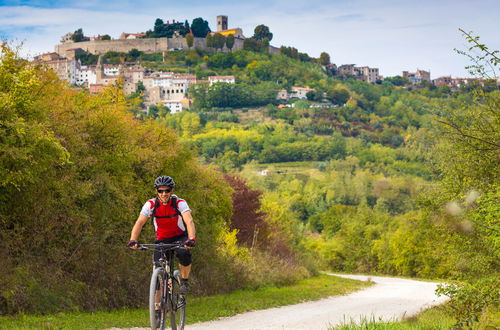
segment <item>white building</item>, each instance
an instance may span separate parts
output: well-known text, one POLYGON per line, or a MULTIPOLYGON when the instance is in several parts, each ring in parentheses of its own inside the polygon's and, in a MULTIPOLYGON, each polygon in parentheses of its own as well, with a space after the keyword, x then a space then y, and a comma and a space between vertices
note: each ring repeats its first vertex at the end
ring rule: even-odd
POLYGON ((219 82, 235 84, 235 77, 233 76, 210 76, 211 77, 208 77, 210 87, 211 86, 215 83, 219 82))
POLYGON ((85 85, 89 86, 91 84, 97 84, 97 80, 96 69, 95 67, 87 66, 80 66, 76 73, 76 84, 81 86, 85 85))
POLYGON ((170 109, 170 113, 173 114, 177 113, 182 111, 182 102, 179 100, 163 100, 159 102, 163 104, 166 106, 170 109))
POLYGON ((292 87, 291 91, 289 94, 289 96, 290 98, 307 99, 307 93, 311 91, 315 91, 315 89, 313 89, 305 87, 292 87))

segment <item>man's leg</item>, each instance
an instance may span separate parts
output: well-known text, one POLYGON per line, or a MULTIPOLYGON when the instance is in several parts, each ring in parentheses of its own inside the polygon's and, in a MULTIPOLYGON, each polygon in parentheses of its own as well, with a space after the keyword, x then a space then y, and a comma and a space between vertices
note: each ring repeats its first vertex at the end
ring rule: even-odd
POLYGON ((184 279, 188 279, 189 277, 190 272, 191 268, 191 265, 185 266, 184 266, 181 264, 179 264, 179 266, 181 274, 181 278, 184 279))

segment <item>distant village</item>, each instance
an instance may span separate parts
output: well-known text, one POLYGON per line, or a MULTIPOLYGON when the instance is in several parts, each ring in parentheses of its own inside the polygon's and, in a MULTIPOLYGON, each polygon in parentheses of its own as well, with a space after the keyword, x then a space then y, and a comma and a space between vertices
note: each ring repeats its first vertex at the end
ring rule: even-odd
MULTIPOLYGON (((175 34, 170 38, 155 38, 143 39, 145 33, 122 33, 119 39, 96 37, 83 37, 81 41, 75 43, 71 38, 72 33, 68 33, 62 37, 61 44, 55 46, 55 52, 42 54, 35 57, 35 61, 41 62, 53 69, 62 80, 66 80, 71 85, 88 89, 90 93, 96 94, 101 92, 105 87, 116 83, 118 79, 122 80, 124 92, 130 94, 136 91, 138 84, 142 83, 144 87, 144 103, 147 109, 151 105, 163 104, 169 108, 171 113, 176 113, 191 107, 191 100, 186 96, 191 85, 204 82, 210 85, 217 83, 227 83, 232 84, 236 82, 234 76, 211 76, 206 80, 200 80, 194 75, 149 70, 138 63, 123 63, 118 65, 102 64, 102 55, 110 51, 125 52, 136 49, 145 53, 161 53, 177 50, 190 49, 185 37, 175 34), (100 56, 97 65, 84 65, 77 59, 77 55, 84 52, 100 56)), ((445 86, 452 88, 458 88, 479 80, 475 78, 453 78, 449 75, 431 80, 430 71, 418 70, 414 72, 402 71, 401 76, 408 80, 410 84, 419 84, 425 81, 438 87, 445 86)), ((345 78, 350 77, 370 83, 382 82, 384 77, 379 74, 379 69, 366 66, 359 67, 354 64, 345 64, 338 66, 332 63, 327 67, 339 76, 345 78)), ((243 49, 243 42, 245 37, 241 28, 228 29, 228 17, 220 14, 217 18, 217 31, 211 34, 219 33, 225 36, 233 35, 235 42, 232 50, 243 49)), ((289 90, 281 89, 277 95, 277 99, 284 101, 292 99, 307 99, 307 92, 315 90, 304 86, 294 86, 289 90)), ((205 38, 194 38, 194 48, 208 49, 205 38)), ((269 45, 269 52, 279 53, 280 49, 269 45)), ((221 51, 231 51, 225 47, 221 51)))

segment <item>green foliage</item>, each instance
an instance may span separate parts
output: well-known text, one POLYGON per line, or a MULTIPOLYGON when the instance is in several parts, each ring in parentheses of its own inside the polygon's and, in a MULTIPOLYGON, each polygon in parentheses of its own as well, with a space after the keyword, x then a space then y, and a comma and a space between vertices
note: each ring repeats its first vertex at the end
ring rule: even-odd
POLYGON ((267 42, 271 41, 273 37, 273 35, 270 31, 268 26, 262 24, 255 27, 254 32, 253 38, 257 41, 263 41, 267 39, 267 42))
POLYGON ((83 41, 84 37, 84 36, 82 28, 78 28, 71 36, 71 40, 74 42, 79 42, 83 41))
POLYGON ((319 62, 320 64, 325 66, 329 64, 330 64, 330 55, 328 53, 324 52, 323 51, 320 55, 319 62))
POLYGON ((436 292, 440 295, 445 295, 449 297, 450 301, 446 306, 455 317, 456 321, 455 328, 461 329, 472 328, 479 322, 482 315, 487 312, 488 308, 493 308, 498 311, 499 303, 498 289, 500 285, 500 282, 497 276, 491 276, 488 278, 482 279, 473 283, 459 284, 453 284, 441 285, 436 292))
POLYGON ((207 21, 203 20, 204 19, 200 17, 198 18, 193 19, 191 26, 191 30, 194 37, 205 38, 209 32, 211 32, 209 25, 207 21))
POLYGON ((186 42, 189 48, 191 48, 192 47, 194 42, 194 38, 192 34, 191 33, 187 33, 189 34, 186 34, 186 42))
POLYGON ((226 38, 221 34, 219 33, 215 33, 212 38, 212 47, 214 47, 216 49, 222 49, 224 46, 226 42, 226 38))
MULTIPOLYGON (((128 110, 129 101, 118 87, 113 86, 94 96, 82 91, 71 90, 58 80, 53 72, 21 59, 4 44, 0 59, 0 151, 1 182, 0 187, 0 266, 5 274, 0 279, 0 313, 38 312, 43 313, 65 310, 93 310, 101 308, 136 307, 145 304, 150 267, 150 256, 128 250, 125 244, 142 203, 153 195, 150 181, 160 174, 167 173, 175 178, 179 188, 178 194, 187 200, 194 212, 200 248, 194 252, 193 293, 208 294, 248 287, 257 287, 265 283, 287 283, 310 273, 304 267, 263 254, 253 254, 247 249, 239 246, 235 234, 229 227, 232 210, 231 192, 218 173, 199 166, 190 152, 180 144, 172 131, 165 128, 162 118, 174 117, 166 114, 158 107, 158 122, 134 120, 128 110)), ((200 128, 200 116, 185 112, 177 123, 186 136, 193 136, 200 128)), ((144 230, 142 241, 153 239, 151 230, 144 230)))
POLYGON ((82 65, 93 65, 97 64, 99 56, 100 55, 96 55, 85 52, 80 53, 76 54, 76 59, 80 61, 82 65))
POLYGON ((243 49, 249 51, 259 52, 263 49, 262 45, 263 44, 254 38, 246 38, 243 43, 243 49))
POLYGON ((235 42, 235 38, 233 34, 231 34, 226 37, 226 47, 231 50, 232 50, 233 47, 235 42))
POLYGON ((172 38, 174 35, 174 33, 178 33, 180 36, 184 36, 190 33, 189 24, 178 22, 164 23, 162 19, 156 18, 154 25, 153 30, 147 30, 145 38, 172 38))
POLYGON ((393 77, 388 77, 384 78, 384 83, 393 85, 394 86, 402 86, 409 85, 410 81, 406 78, 401 77, 403 76, 395 76, 393 77))

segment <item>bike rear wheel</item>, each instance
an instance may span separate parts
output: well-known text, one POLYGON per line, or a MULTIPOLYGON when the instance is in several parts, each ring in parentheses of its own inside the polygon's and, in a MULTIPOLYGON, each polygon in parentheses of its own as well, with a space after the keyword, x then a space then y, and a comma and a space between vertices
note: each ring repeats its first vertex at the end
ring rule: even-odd
POLYGON ((170 315, 170 322, 172 330, 184 330, 185 320, 186 298, 184 295, 179 295, 180 281, 180 274, 176 271, 172 280, 172 289, 171 293, 168 298, 170 307, 169 309, 170 315))
POLYGON ((166 300, 164 296, 166 292, 165 286, 165 282, 166 272, 162 267, 157 267, 153 272, 151 279, 150 285, 149 300, 150 322, 152 330, 161 329, 161 330, 165 329, 165 323, 167 315, 166 300), (160 306, 159 313, 155 303, 156 299, 159 290, 159 294, 160 298, 159 300, 160 306))

